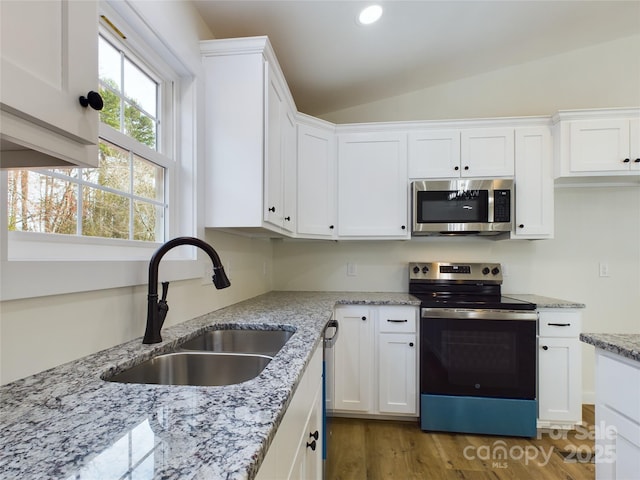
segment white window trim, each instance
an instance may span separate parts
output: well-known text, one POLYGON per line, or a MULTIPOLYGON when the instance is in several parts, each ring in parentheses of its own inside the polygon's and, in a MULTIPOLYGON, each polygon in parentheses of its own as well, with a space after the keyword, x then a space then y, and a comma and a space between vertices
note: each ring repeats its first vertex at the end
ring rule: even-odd
MULTIPOLYGON (((67 236, 63 239, 47 235, 49 247, 78 252, 83 248, 94 251, 93 259, 83 259, 76 255, 62 260, 36 258, 28 259, 12 259, 9 254, 9 244, 18 235, 26 247, 41 244, 43 235, 26 232, 7 232, 7 208, 0 208, 0 301, 83 292, 147 284, 149 259, 160 244, 155 243, 67 236)), ((167 49, 163 48, 162 58, 180 77, 174 83, 173 94, 177 99, 173 114, 174 143, 168 156, 178 159, 168 180, 166 197, 173 212, 166 217, 167 239, 185 235, 202 237, 204 230, 198 227, 198 212, 197 138, 196 131, 198 114, 197 75, 167 49)), ((101 1, 99 11, 120 27, 127 27, 127 39, 140 52, 155 60, 160 58, 156 52, 141 46, 148 45, 155 49, 164 44, 160 35, 153 31, 127 2, 118 2, 112 5, 101 1)), ((199 253, 195 247, 182 246, 168 253, 162 263, 163 278, 172 281, 202 277, 204 270, 203 264, 197 261, 199 253)), ((0 198, 7 199, 7 173, 0 171, 0 198)))

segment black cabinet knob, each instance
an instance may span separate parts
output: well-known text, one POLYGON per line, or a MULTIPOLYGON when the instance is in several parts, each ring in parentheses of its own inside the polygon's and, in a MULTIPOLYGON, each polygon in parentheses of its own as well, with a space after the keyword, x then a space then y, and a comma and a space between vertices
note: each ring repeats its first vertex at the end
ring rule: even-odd
POLYGON ((519 224, 518 227, 522 229, 523 227, 524 229, 524 224, 519 224))
POLYGON ((290 218, 292 217, 288 216, 284 218, 284 220, 289 221, 292 219, 290 218))
POLYGON ((405 230, 406 228, 405 224, 404 226, 403 224, 401 227, 402 230, 405 230))
POLYGON ((275 210, 275 206, 268 208, 268 211, 275 213, 276 209, 275 210))
POLYGON ((329 228, 329 229, 333 230, 331 229, 334 229, 334 225, 330 225, 329 228))
POLYGON ((454 168, 455 171, 458 171, 459 169, 458 165, 457 167, 456 165, 454 168))
POLYGON ((640 163, 640 158, 636 158, 634 161, 634 163, 640 163))
POLYGON ((312 451, 315 451, 316 449, 316 440, 313 440, 313 441, 309 443, 309 442, 306 443, 306 447, 312 449, 312 451))
POLYGON ((409 344, 410 347, 413 347, 414 345, 413 341, 412 343, 411 341, 409 344))
POLYGON ((309 434, 309 437, 315 439, 313 440, 318 440, 319 436, 319 431, 317 430, 314 432, 309 434))
POLYGON ((86 96, 79 96, 79 103, 84 107, 90 106, 95 110, 99 111, 103 109, 104 104, 103 100, 101 96, 98 92, 93 91, 89 91, 86 96))
POLYGON ((469 166, 465 166, 464 169, 465 170, 469 170, 469 166))
POLYGON ((366 319, 366 316, 363 316, 361 317, 362 321, 366 321, 367 317, 366 319))
POLYGON ((549 347, 545 345, 546 346, 542 346, 542 349, 546 351, 546 349, 547 351, 549 347))
POLYGON ((627 158, 623 160, 623 163, 628 163, 630 162, 630 158, 627 158))

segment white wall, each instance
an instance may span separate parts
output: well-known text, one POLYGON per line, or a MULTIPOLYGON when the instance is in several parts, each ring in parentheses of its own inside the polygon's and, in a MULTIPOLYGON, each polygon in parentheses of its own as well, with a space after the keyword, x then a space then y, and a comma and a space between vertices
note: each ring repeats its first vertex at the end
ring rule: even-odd
MULTIPOLYGON (((588 188, 556 188, 556 231, 554 240, 524 241, 495 241, 477 238, 471 239, 429 238, 406 241, 381 241, 377 242, 349 241, 332 242, 278 241, 274 243, 274 261, 276 266, 275 289, 282 290, 408 291, 408 263, 412 261, 495 261, 506 265, 503 293, 529 293, 564 299, 586 304, 587 308, 583 312, 584 332, 640 333, 640 210, 640 187, 593 187, 588 188), (607 261, 610 269, 610 278, 599 278, 599 261, 607 261), (355 263, 358 276, 347 276, 347 263, 355 263)), ((584 346, 584 398, 591 399, 593 388, 593 347, 584 346)))
MULTIPOLYGON (((3 384, 127 341, 143 335, 146 321, 147 286, 141 286, 1 302, 0 307, 0 380, 3 384)), ((229 266, 231 287, 217 291, 209 278, 171 282, 168 297, 170 309, 165 325, 169 326, 272 290, 272 246, 270 240, 252 239, 221 233, 207 232, 205 239, 217 250, 225 266, 229 266), (263 265, 266 261, 267 274, 263 276, 263 265)), ((160 277, 162 281, 162 262, 160 277)))
POLYGON ((636 35, 502 69, 363 105, 330 113, 321 117, 335 123, 351 123, 380 121, 441 119, 541 115, 551 115, 558 110, 583 108, 626 107, 640 105, 640 35, 636 35))

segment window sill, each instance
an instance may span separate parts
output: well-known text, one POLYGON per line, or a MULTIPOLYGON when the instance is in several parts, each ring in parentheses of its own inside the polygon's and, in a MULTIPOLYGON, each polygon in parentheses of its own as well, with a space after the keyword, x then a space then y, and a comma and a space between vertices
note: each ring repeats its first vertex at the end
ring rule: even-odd
MULTIPOLYGON (((45 241, 42 235, 19 232, 9 232, 8 251, 7 259, 3 259, 0 266, 0 301, 21 299, 143 285, 148 284, 148 272, 149 260, 160 244, 145 244, 141 242, 116 241, 47 235, 49 241, 45 241)), ((162 279, 168 281, 183 280, 202 277, 204 269, 196 259, 196 248, 185 246, 173 250, 164 257, 160 265, 162 279)))

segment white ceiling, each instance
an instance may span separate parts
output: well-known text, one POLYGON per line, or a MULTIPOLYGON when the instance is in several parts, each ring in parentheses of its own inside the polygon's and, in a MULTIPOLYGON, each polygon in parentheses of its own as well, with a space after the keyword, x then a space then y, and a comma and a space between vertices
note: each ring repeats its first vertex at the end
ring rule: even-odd
POLYGON ((346 0, 234 1, 194 0, 196 7, 216 38, 268 35, 273 46, 299 110, 305 113, 318 116, 325 113, 497 69, 619 38, 640 33, 640 0, 613 1, 559 0, 462 1, 400 0, 360 1, 346 0), (357 24, 355 18, 360 9, 371 3, 380 3, 385 10, 379 23, 367 27, 357 24))

